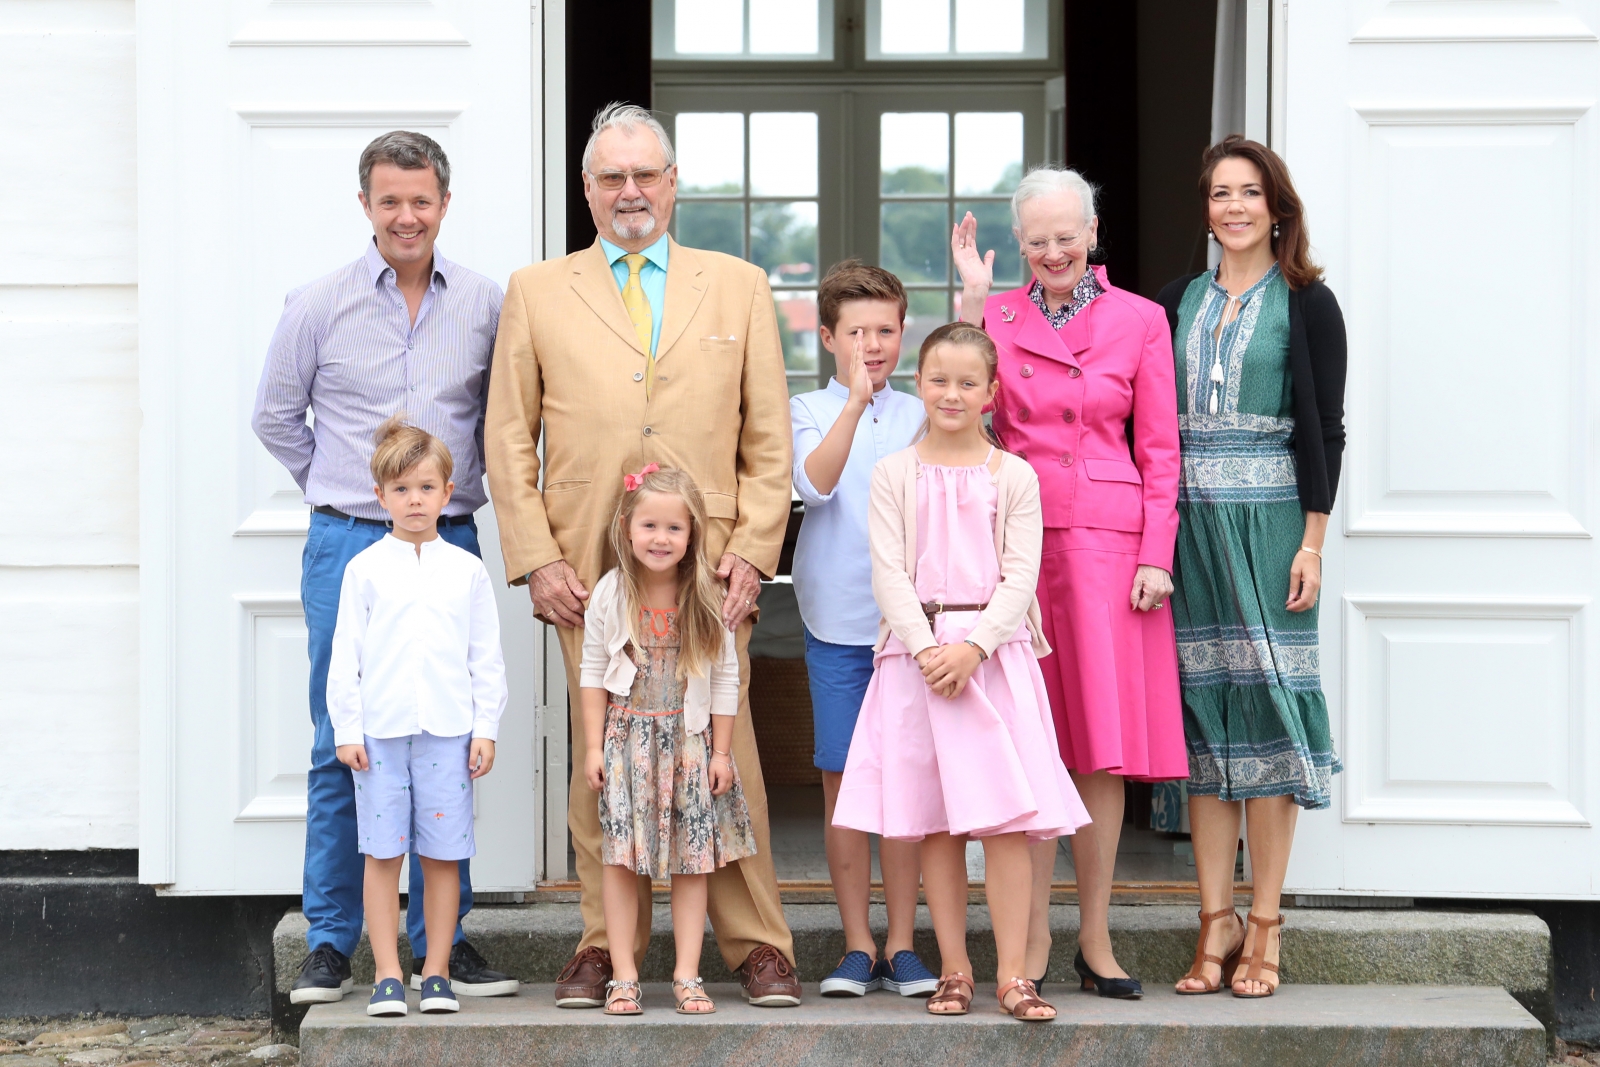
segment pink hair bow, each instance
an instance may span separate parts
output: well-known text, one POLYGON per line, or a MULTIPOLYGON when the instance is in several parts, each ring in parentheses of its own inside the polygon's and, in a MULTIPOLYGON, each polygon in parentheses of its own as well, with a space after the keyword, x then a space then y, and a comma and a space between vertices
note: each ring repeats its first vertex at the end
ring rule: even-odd
POLYGON ((641 487, 647 475, 659 471, 660 467, 655 463, 650 463, 643 467, 638 474, 624 474, 624 482, 625 490, 629 492, 635 491, 641 487))

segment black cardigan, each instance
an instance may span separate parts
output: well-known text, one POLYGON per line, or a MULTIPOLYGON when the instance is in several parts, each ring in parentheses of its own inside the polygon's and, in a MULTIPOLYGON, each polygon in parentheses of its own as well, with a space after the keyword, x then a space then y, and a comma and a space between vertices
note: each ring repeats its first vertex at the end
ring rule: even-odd
MULTIPOLYGON (((1290 364, 1292 404, 1296 427, 1292 440, 1296 461, 1298 492, 1303 511, 1331 513, 1336 493, 1345 441, 1343 409, 1347 362, 1347 343, 1343 317, 1334 294, 1322 281, 1314 281, 1301 290, 1289 290, 1290 364), (1306 431, 1310 426, 1320 426, 1320 434, 1306 431)), ((1170 327, 1176 335, 1179 305, 1189 284, 1204 271, 1175 280, 1162 289, 1156 298, 1166 311, 1170 327)), ((1183 342, 1174 335, 1174 349, 1183 342)))

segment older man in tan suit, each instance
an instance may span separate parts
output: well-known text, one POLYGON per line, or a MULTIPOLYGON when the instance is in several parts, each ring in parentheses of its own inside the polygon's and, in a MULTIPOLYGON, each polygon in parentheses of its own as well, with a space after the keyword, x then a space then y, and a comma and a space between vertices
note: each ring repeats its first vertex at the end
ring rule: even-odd
MULTIPOLYGON (((709 521, 707 548, 729 586, 723 621, 737 633, 742 685, 732 749, 756 831, 758 853, 710 876, 708 910, 723 955, 752 1004, 798 1005, 792 939, 782 913, 771 854, 765 791, 749 712, 747 647, 760 576, 775 573, 789 509, 791 445, 787 389, 772 295, 759 268, 725 254, 684 248, 666 236, 677 188, 673 149, 664 129, 642 108, 614 104, 597 115, 584 160, 583 183, 600 238, 587 250, 523 268, 508 283, 492 369, 484 448, 509 581, 528 584, 536 615, 557 625, 566 666, 572 716, 572 759, 581 768, 586 743, 578 700, 584 600, 606 567, 606 531, 626 474, 650 462, 685 469, 703 490, 709 521)), ((569 817, 582 891, 583 937, 557 984, 557 1004, 571 1007, 600 1006, 612 970, 602 911, 598 798, 580 773, 571 775, 569 817)), ((651 885, 640 878, 637 953, 642 955, 650 930, 651 885)))

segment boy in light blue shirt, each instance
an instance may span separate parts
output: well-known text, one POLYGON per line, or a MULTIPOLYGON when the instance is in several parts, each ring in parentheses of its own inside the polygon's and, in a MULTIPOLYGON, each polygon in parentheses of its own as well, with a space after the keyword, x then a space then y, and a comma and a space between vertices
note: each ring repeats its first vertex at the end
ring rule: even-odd
POLYGON ((910 950, 920 875, 919 846, 913 842, 882 840, 879 853, 890 925, 881 961, 867 919, 872 854, 867 833, 832 826, 834 807, 861 703, 871 678, 880 613, 872 594, 868 523, 869 489, 873 468, 881 458, 910 447, 926 416, 918 398, 893 390, 888 381, 899 360, 907 301, 904 287, 892 273, 850 259, 832 268, 820 283, 818 299, 821 344, 834 355, 837 371, 826 388, 790 398, 794 448, 793 482, 807 509, 793 560, 793 582, 805 630, 806 661, 813 707, 816 764, 824 783, 826 851, 848 949, 838 968, 820 984, 823 996, 859 996, 880 987, 909 996, 930 996, 938 980, 910 950))

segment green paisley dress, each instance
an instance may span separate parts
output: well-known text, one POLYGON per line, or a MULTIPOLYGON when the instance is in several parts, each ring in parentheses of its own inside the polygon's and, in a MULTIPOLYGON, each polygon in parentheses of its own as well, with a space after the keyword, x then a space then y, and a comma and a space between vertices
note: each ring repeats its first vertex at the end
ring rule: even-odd
POLYGON ((1285 610, 1290 569, 1305 532, 1291 441, 1294 427, 1289 367, 1289 288, 1276 265, 1241 297, 1238 315, 1217 333, 1230 296, 1209 271, 1192 280, 1182 296, 1174 345, 1182 454, 1178 533, 1172 598, 1190 770, 1187 792, 1233 800, 1290 794, 1299 806, 1314 809, 1329 806, 1331 776, 1340 771, 1320 682, 1317 608, 1297 614, 1285 610))

